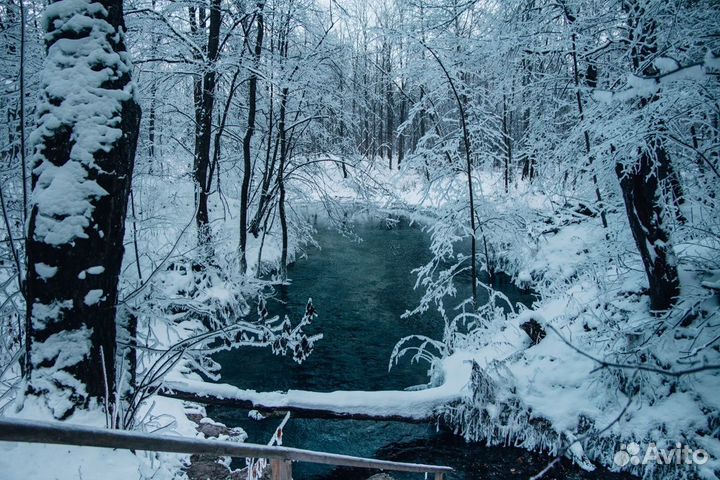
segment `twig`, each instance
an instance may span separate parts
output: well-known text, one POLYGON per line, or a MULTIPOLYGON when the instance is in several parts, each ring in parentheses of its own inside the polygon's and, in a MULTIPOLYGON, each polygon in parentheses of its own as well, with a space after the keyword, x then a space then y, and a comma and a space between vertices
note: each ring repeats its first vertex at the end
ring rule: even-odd
POLYGON ((184 234, 193 222, 197 213, 197 208, 189 220, 189 221, 182 230, 169 252, 150 274, 145 282, 122 299, 117 302, 120 304, 124 304, 134 297, 149 284, 154 275, 161 269, 176 249, 180 242, 184 234))
POLYGON ((581 350, 567 340, 551 325, 546 326, 551 330, 568 346, 580 354, 600 364, 600 366, 594 370, 610 367, 617 368, 630 369, 646 371, 674 377, 678 377, 710 370, 720 370, 720 364, 709 364, 685 370, 664 370, 657 368, 642 365, 632 364, 622 364, 599 359, 581 350))
POLYGON ((18 274, 18 285, 20 292, 24 295, 21 266, 18 253, 15 246, 7 211, 2 186, 0 182, 0 204, 7 233, 12 254, 18 274))
POLYGON ((546 473, 558 463, 572 445, 583 442, 585 440, 591 437, 596 437, 601 435, 608 430, 615 424, 620 421, 620 420, 627 410, 632 402, 632 397, 630 397, 627 403, 615 419, 602 429, 600 431, 589 433, 565 446, 552 461, 547 464, 546 467, 537 474, 529 478, 529 480, 538 480, 543 477, 546 473))

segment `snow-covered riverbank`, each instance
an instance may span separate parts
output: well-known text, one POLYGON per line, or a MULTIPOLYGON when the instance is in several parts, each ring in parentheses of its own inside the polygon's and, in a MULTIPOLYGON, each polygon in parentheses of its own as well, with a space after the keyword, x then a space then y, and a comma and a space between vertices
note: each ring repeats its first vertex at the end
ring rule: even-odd
MULTIPOLYGON (((720 442, 716 431, 720 383, 718 351, 709 347, 717 341, 718 296, 712 288, 719 272, 706 268, 716 262, 716 238, 697 234, 677 237, 676 245, 682 290, 676 309, 657 316, 650 312, 643 269, 620 208, 607 212, 609 227, 604 229, 599 218, 568 198, 540 193, 540 189, 522 183, 514 186, 515 195, 511 202, 501 192, 500 176, 479 175, 479 219, 489 221, 482 235, 490 245, 480 262, 511 274, 519 285, 531 286, 539 295, 531 310, 516 304, 514 313, 485 307, 477 316, 452 313, 446 301, 448 327, 445 341, 450 351, 474 358, 478 366, 468 395, 460 404, 444 408, 444 416, 466 439, 486 441, 490 444, 512 444, 555 454, 565 452, 587 470, 601 464, 615 471, 630 471, 648 478, 715 478, 720 470, 720 442), (535 345, 520 327, 531 319, 547 333, 535 345), (627 445, 640 445, 639 463, 618 462, 627 445), (685 447, 698 452, 703 462, 694 462, 679 451, 685 447), (672 461, 643 456, 654 447, 672 461)), ((403 193, 408 198, 422 198, 426 217, 443 211, 448 185, 437 191, 403 193)), ((452 243, 452 226, 434 227, 436 252, 452 243)), ((450 249, 447 259, 462 252, 450 249)))
MULTIPOLYGON (((717 399, 720 383, 716 370, 682 373, 712 363, 712 354, 693 359, 693 352, 712 340, 711 318, 718 302, 707 285, 718 279, 700 274, 692 265, 713 252, 702 242, 678 244, 683 284, 682 308, 687 317, 650 315, 642 292, 644 280, 628 234, 621 229, 604 229, 596 217, 574 212, 556 199, 519 184, 522 194, 512 203, 497 199, 497 182, 488 174, 477 178, 483 193, 479 207, 487 217, 508 219, 509 228, 486 231, 492 250, 483 261, 486 269, 490 260, 514 277, 516 283, 536 289, 539 297, 531 310, 515 304, 508 310, 489 305, 469 320, 447 315, 446 339, 435 339, 447 350, 430 354, 436 356, 434 380, 426 390, 378 392, 256 392, 198 382, 193 357, 183 358, 167 373, 167 387, 197 394, 246 400, 266 408, 294 407, 350 414, 428 418, 438 414, 468 440, 484 440, 490 444, 517 445, 554 454, 565 453, 586 470, 600 464, 619 471, 615 454, 631 442, 670 450, 678 443, 706 451, 711 459, 703 465, 637 465, 624 468, 659 478, 712 478, 719 465, 720 445, 710 426, 719 406, 717 399), (547 333, 535 346, 520 326, 531 319, 547 333), (694 314, 700 321, 684 324, 694 314)), ((161 351, 208 330, 197 317, 229 307, 239 313, 236 292, 264 288, 264 282, 242 286, 231 278, 213 277, 211 282, 198 285, 199 273, 175 266, 177 242, 153 279, 156 303, 165 310, 169 305, 184 306, 172 324, 151 318, 149 309, 140 319, 142 330, 150 331, 148 347, 161 351)), ((440 243, 452 228, 438 229, 453 181, 425 190, 421 179, 406 172, 372 181, 374 188, 367 188, 370 172, 364 177, 364 201, 357 196, 357 180, 344 181, 332 165, 327 171, 325 198, 338 208, 326 221, 351 221, 354 216, 406 216, 424 224, 440 243)), ((102 462, 116 463, 123 468, 108 469, 106 478, 173 478, 188 461, 188 455, 114 453, 48 446, 5 444, 4 467, 24 478, 42 476, 53 470, 61 478, 98 471, 102 462), (43 461, 19 464, 9 461, 17 455, 37 457, 43 461)), ((190 407, 177 400, 152 395, 143 403, 139 426, 142 430, 203 437, 186 413, 203 413, 199 406, 190 407)), ((271 266, 279 255, 279 236, 271 229, 264 241, 263 259, 271 266)), ((98 413, 71 418, 72 422, 101 427, 106 419, 98 413)), ((26 404, 21 418, 46 419, 42 411, 26 404)), ((302 206, 309 216, 322 213, 317 205, 306 201, 302 206)), ((611 224, 621 224, 624 218, 618 213, 610 213, 611 224)), ((193 244, 178 227, 179 244, 193 244)), ((167 211, 167 205, 159 200, 156 208, 167 211)), ((303 198, 312 198, 312 192, 303 192, 303 198)))

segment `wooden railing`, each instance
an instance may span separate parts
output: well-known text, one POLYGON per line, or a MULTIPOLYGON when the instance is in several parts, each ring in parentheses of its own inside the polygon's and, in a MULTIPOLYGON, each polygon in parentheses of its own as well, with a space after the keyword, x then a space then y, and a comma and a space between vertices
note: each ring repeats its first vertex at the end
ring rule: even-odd
POLYGON ((444 474, 452 471, 451 467, 385 461, 293 448, 213 440, 208 440, 147 434, 129 431, 103 429, 62 423, 56 423, 9 419, 0 419, 0 441, 22 442, 112 448, 192 454, 204 454, 245 458, 266 458, 270 460, 273 480, 292 480, 292 462, 302 462, 388 471, 430 473, 435 475, 435 480, 443 480, 444 474))

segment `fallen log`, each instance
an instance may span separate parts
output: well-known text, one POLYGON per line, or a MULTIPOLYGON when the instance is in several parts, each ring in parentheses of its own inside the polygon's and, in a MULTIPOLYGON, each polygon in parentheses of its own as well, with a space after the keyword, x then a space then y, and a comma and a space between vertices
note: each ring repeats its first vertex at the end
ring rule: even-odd
POLYGON ((431 415, 424 417, 414 417, 408 416, 341 412, 290 405, 281 406, 264 405, 260 403, 256 403, 249 399, 225 398, 209 394, 200 394, 186 391, 173 387, 162 386, 157 393, 162 396, 207 405, 217 405, 246 410, 256 410, 266 417, 283 417, 289 410, 295 418, 318 419, 340 419, 382 421, 393 421, 409 423, 427 423, 435 418, 431 415))
POLYGON ((418 390, 352 391, 317 392, 301 390, 290 390, 286 392, 258 392, 254 390, 242 389, 226 384, 218 384, 188 379, 166 380, 158 393, 165 396, 199 403, 221 405, 263 412, 290 411, 297 417, 314 418, 397 421, 417 423, 427 422, 433 419, 438 408, 460 401, 466 395, 471 376, 472 354, 455 354, 441 360, 436 371, 434 386, 418 390))

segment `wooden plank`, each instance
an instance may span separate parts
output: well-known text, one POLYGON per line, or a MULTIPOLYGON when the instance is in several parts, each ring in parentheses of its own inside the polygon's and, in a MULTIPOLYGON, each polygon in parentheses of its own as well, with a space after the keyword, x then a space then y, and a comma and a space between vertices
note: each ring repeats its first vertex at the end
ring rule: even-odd
POLYGON ((292 480, 292 462, 285 460, 274 459, 270 461, 271 473, 271 480, 292 480))
POLYGON ((292 448, 213 440, 194 439, 147 434, 129 431, 103 429, 57 422, 42 422, 23 420, 0 419, 0 441, 6 441, 83 446, 137 450, 238 457, 263 458, 352 467, 383 470, 427 473, 450 472, 452 468, 444 466, 404 463, 378 460, 292 448))
POLYGON ((343 419, 380 421, 395 421, 407 423, 426 423, 433 419, 394 415, 345 413, 319 409, 312 409, 289 405, 278 407, 259 404, 247 399, 223 398, 207 394, 199 395, 174 388, 161 387, 157 393, 162 396, 203 404, 219 405, 248 410, 257 410, 265 416, 272 416, 274 411, 292 412, 295 417, 300 418, 343 419))

